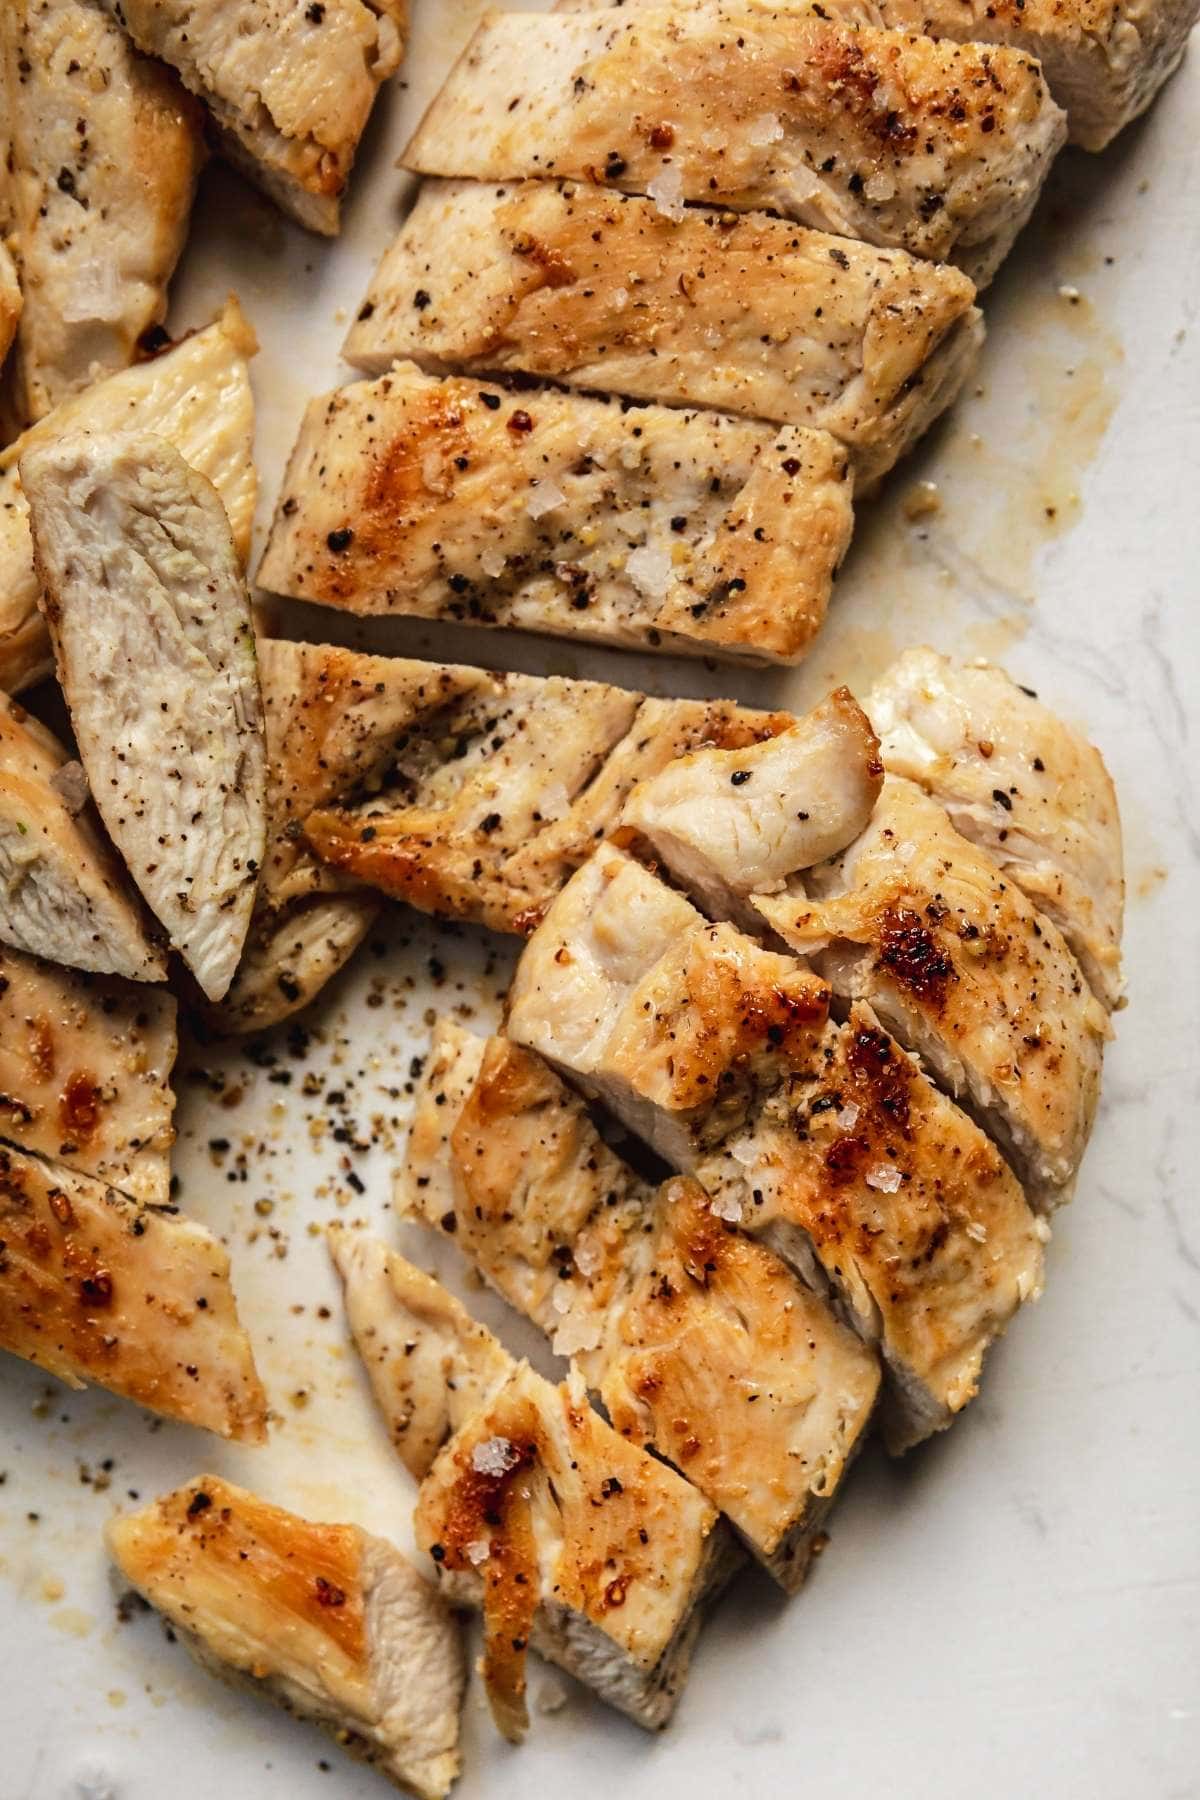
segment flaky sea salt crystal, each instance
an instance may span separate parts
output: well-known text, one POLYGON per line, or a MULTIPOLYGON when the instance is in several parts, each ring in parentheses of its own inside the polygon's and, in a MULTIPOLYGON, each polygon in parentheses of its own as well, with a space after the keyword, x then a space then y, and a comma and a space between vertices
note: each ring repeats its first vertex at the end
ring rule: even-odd
POLYGON ((603 1251, 593 1238, 581 1237, 573 1247, 573 1260, 580 1273, 586 1277, 596 1274, 603 1264, 603 1251))
POLYGON ((892 1164, 878 1164, 867 1170, 864 1178, 868 1186, 886 1193, 894 1193, 901 1187, 903 1178, 900 1169, 892 1164))
POLYGON ((526 502, 526 509, 529 516, 535 520, 564 504, 566 497, 562 490, 552 481, 544 480, 532 488, 526 502))
POLYGON ((894 179, 885 171, 876 171, 866 180, 863 190, 865 197, 873 203, 880 203, 892 199, 897 188, 894 179))
POLYGON ((600 1323, 596 1317, 587 1313, 572 1313, 567 1316, 556 1332, 552 1341, 552 1349, 556 1355, 569 1358, 581 1352, 597 1348, 601 1339, 600 1323))
POLYGON ((643 545, 633 551, 628 557, 626 563, 626 573, 641 593, 652 598, 663 598, 667 592, 672 578, 672 566, 669 553, 661 547, 643 545))
POLYGON ((659 212, 672 219, 681 219, 685 213, 681 174, 677 167, 669 164, 664 166, 662 172, 647 184, 646 193, 654 203, 659 212))
POLYGON ((965 1227, 966 1235, 979 1244, 986 1243, 988 1235, 986 1226, 982 1222, 973 1220, 965 1227))
POLYGON ((854 1102, 847 1102, 836 1115, 836 1122, 839 1128, 845 1131, 853 1130, 859 1119, 861 1110, 858 1104, 854 1102))
POLYGON ((759 116, 751 121, 746 130, 746 141, 754 147, 764 147, 783 138, 784 130, 778 116, 773 113, 767 113, 759 116))
POLYGON ((486 1562, 490 1556, 490 1544, 485 1538, 469 1542, 466 1547, 466 1554, 469 1561, 477 1567, 486 1562))
POLYGON ((612 304, 615 310, 620 311, 625 309, 629 302, 628 289, 619 286, 612 294, 612 304))
POLYGON ((493 580, 502 574, 507 565, 507 557, 495 547, 489 546, 481 554, 480 565, 484 574, 493 580))
POLYGON ((476 1472, 496 1477, 509 1472, 520 1460, 519 1454, 511 1442, 504 1437, 496 1436, 476 1444, 472 1452, 472 1466, 476 1472))
POLYGON ((710 1212, 716 1217, 733 1224, 740 1223, 743 1215, 742 1202, 734 1195, 726 1193, 713 1197, 710 1203, 710 1212))

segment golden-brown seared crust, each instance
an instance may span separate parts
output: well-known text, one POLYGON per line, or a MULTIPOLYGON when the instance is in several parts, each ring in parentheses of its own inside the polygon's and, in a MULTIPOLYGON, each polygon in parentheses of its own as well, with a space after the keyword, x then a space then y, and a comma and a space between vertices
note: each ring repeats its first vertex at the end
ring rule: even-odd
POLYGON ((265 1436, 266 1403, 249 1344, 237 1318, 226 1253, 207 1231, 166 1211, 145 1208, 86 1176, 0 1145, 0 1345, 80 1388, 93 1382, 165 1415, 252 1443, 265 1436))
MULTIPOLYGON (((0 367, 2 367, 16 332, 23 304, 16 268, 9 251, 4 242, 0 240, 0 367)), ((0 230, 4 226, 3 208, 0 204, 0 230)), ((0 151, 4 145, 0 139, 0 151)))
POLYGON ((542 181, 509 186, 431 181, 375 276, 346 348, 349 361, 368 374, 380 374, 398 357, 411 357, 426 368, 527 372, 576 386, 680 405, 697 405, 828 431, 846 445, 861 483, 875 481, 955 395, 981 336, 972 285, 960 272, 755 214, 739 215, 692 210, 675 220, 647 200, 542 181))
POLYGON ((647 406, 631 411, 616 403, 558 391, 512 392, 465 378, 427 376, 405 363, 374 382, 359 382, 311 402, 291 459, 258 580, 273 591, 363 613, 398 613, 557 633, 598 641, 796 661, 819 629, 852 527, 851 484, 845 450, 827 434, 790 426, 784 430, 711 413, 647 406))

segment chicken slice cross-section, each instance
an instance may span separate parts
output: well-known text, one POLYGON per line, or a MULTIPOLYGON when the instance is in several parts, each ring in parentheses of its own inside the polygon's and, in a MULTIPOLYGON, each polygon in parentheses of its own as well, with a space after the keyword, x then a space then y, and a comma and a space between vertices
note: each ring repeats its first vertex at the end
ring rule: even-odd
POLYGON ((385 254, 345 346, 349 362, 368 375, 381 376, 397 358, 411 358, 428 371, 537 375, 569 386, 682 406, 698 406, 827 431, 847 446, 860 489, 872 485, 954 399, 969 371, 983 335, 972 284, 960 271, 764 216, 691 209, 674 218, 648 200, 588 186, 539 181, 514 184, 428 181, 396 242, 385 254))
POLYGON ((220 1000, 230 985, 245 940, 265 846, 265 746, 249 599, 221 497, 166 439, 147 433, 103 440, 80 433, 25 451, 20 467, 59 674, 88 780, 105 824, 142 894, 210 1000, 220 1000))
POLYGON ((209 1671, 270 1698, 290 1712, 316 1722, 348 1750, 420 1800, 443 1800, 460 1770, 458 1739, 465 1670, 460 1632, 439 1596, 392 1544, 353 1525, 318 1523, 298 1516, 212 1474, 202 1475, 136 1512, 116 1516, 106 1530, 108 1550, 121 1573, 183 1638, 185 1645, 209 1671))
POLYGON ((88 1176, 0 1143, 0 1346, 80 1389, 94 1383, 163 1415, 239 1440, 259 1443, 266 1435, 266 1402, 248 1339, 238 1319, 226 1252, 204 1227, 163 1210, 145 1207, 88 1176))
MULTIPOLYGON (((16 269, 9 250, 0 238, 0 367, 2 367, 17 330, 23 303, 16 269)), ((0 230, 4 224, 0 213, 0 230)))

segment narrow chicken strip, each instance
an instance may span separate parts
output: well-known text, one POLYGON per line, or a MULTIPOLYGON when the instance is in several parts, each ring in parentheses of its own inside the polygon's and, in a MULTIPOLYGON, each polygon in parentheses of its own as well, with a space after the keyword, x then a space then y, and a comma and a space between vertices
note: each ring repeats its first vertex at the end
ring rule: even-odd
MULTIPOLYGON (((356 1265, 337 1253, 355 1318, 354 1334, 373 1374, 409 1356, 420 1371, 416 1418, 430 1422, 444 1409, 435 1396, 438 1368, 443 1371, 445 1417, 454 1431, 424 1476, 414 1518, 417 1542, 431 1554, 449 1598, 482 1608, 485 1634, 483 1676, 496 1726, 514 1742, 528 1730, 525 1667, 527 1646, 576 1675, 606 1701, 650 1729, 667 1723, 685 1679, 704 1600, 735 1568, 739 1552, 715 1510, 682 1477, 622 1438, 591 1409, 578 1376, 557 1387, 510 1357, 449 1298, 437 1306, 434 1283, 387 1251, 388 1279, 371 1283, 369 1310, 354 1287, 356 1265), (463 1408, 457 1391, 464 1364, 490 1391, 478 1408, 463 1408), (497 1354, 509 1363, 503 1381, 493 1386, 497 1354)), ((401 1394, 399 1419, 392 1412, 392 1385, 385 1377, 375 1390, 395 1439, 409 1433, 414 1401, 401 1394)), ((429 1431, 409 1440, 409 1466, 417 1468, 418 1443, 432 1444, 429 1431)))
POLYGON ((556 391, 511 394, 469 379, 428 377, 407 362, 376 381, 356 383, 311 401, 291 458, 258 578, 263 588, 364 614, 395 613, 555 633, 591 641, 792 662, 800 659, 821 626, 852 529, 852 487, 845 450, 826 433, 651 406, 636 408, 556 391))
POLYGON ((26 450, 19 466, 60 679, 96 804, 139 889, 210 1000, 220 1000, 230 985, 247 931, 265 845, 265 746, 249 599, 220 494, 164 438, 140 433, 103 440, 80 433, 26 450))
POLYGON ((0 1143, 0 1345, 78 1389, 94 1383, 168 1417, 246 1442, 262 1442, 266 1432, 266 1398, 256 1372, 251 1347, 238 1319, 226 1251, 203 1227, 165 1210, 146 1208, 91 1177, 0 1143))
POLYGON ((737 1233, 712 1214, 704 1191, 684 1180, 654 1190, 607 1148, 580 1101, 540 1059, 499 1037, 484 1041, 442 1019, 427 1064, 396 1193, 397 1207, 446 1231, 496 1289, 550 1334, 556 1352, 575 1356, 588 1384, 599 1391, 615 1430, 672 1461, 729 1519, 752 1552, 789 1593, 803 1582, 818 1531, 869 1421, 879 1382, 877 1362, 770 1250, 737 1233))
POLYGON ((956 44, 841 20, 835 7, 777 8, 725 0, 701 10, 640 6, 630 16, 615 10, 578 14, 488 13, 428 111, 403 160, 419 174, 494 180, 549 176, 597 181, 654 197, 667 211, 681 211, 684 202, 774 210, 807 226, 959 266, 980 286, 990 279, 1030 214, 1065 133, 1065 116, 1049 97, 1038 63, 1018 51, 956 44))
POLYGON ((1058 931, 1001 872, 991 858, 955 831, 942 808, 910 783, 890 775, 866 830, 840 857, 805 873, 802 893, 756 898, 757 911, 792 948, 809 957, 841 998, 867 1000, 889 1031, 918 1053, 941 1083, 987 1125, 1038 1205, 1048 1209, 1069 1198, 1097 1105, 1107 1017, 1058 931))
POLYGON ((207 1473, 134 1513, 113 1517, 106 1532, 107 1548, 122 1575, 163 1615, 203 1666, 322 1726, 343 1747, 422 1800, 443 1800, 461 1768, 458 1742, 465 1669, 460 1633, 439 1596, 392 1544, 353 1525, 314 1523, 207 1473))
POLYGON ((0 1138, 107 1183, 145 1204, 168 1203, 174 1102, 170 1079, 177 1049, 175 1000, 170 995, 112 977, 89 976, 3 947, 0 951, 0 1138))
POLYGON ((144 335, 166 317, 168 284, 184 245, 195 186, 204 158, 201 114, 168 70, 140 55, 98 0, 8 0, 0 13, 0 56, 7 67, 12 157, 11 209, 25 304, 18 340, 17 379, 24 418, 37 420, 93 382, 133 362, 144 335))
POLYGON ((212 325, 170 347, 154 359, 110 377, 62 405, 0 453, 0 687, 13 694, 53 672, 53 657, 44 620, 39 611, 27 506, 19 481, 18 462, 27 449, 84 428, 100 436, 125 430, 152 431, 170 440, 194 469, 212 481, 222 496, 242 563, 247 559, 256 497, 256 477, 253 459, 254 406, 247 360, 256 350, 256 341, 235 301, 231 301, 212 325))
POLYGON ((1022 1301, 1039 1293, 1045 1227, 1030 1214, 1016 1179, 981 1130, 929 1082, 865 1009, 855 1009, 847 1025, 824 1024, 825 989, 803 966, 766 951, 729 926, 708 926, 688 903, 618 851, 603 846, 565 888, 526 947, 510 991, 508 1033, 555 1064, 586 1092, 602 1096, 626 1125, 706 1187, 716 1215, 765 1240, 819 1292, 831 1291, 860 1337, 880 1348, 890 1375, 883 1422, 891 1446, 899 1450, 946 1425, 975 1392, 984 1353, 1022 1301))
POLYGON ((757 931, 762 923, 749 897, 782 889, 789 876, 842 851, 866 827, 883 782, 878 743, 870 724, 847 689, 840 688, 787 730, 765 742, 731 750, 707 748, 679 758, 638 784, 622 807, 621 825, 641 838, 710 917, 728 919, 757 931))
POLYGON ((164 980, 167 962, 159 945, 150 938, 138 897, 97 820, 82 767, 70 760, 59 742, 15 701, 0 694, 0 942, 53 963, 143 981, 164 980))
POLYGON ((382 375, 395 359, 410 357, 427 370, 532 374, 571 386, 685 406, 700 406, 828 431, 847 447, 860 489, 876 481, 955 398, 983 337, 972 285, 960 272, 762 216, 695 211, 672 217, 651 202, 590 187, 541 182, 512 185, 431 181, 424 185, 405 227, 380 264, 345 347, 349 362, 368 375, 382 375))
POLYGON ((236 8, 191 0, 102 0, 142 51, 176 68, 185 86, 205 102, 217 127, 225 155, 300 225, 325 235, 337 235, 340 223, 340 204, 379 86, 397 70, 404 52, 408 13, 407 0, 324 0, 317 6, 301 0, 241 0, 236 8))
POLYGON ((1124 899, 1121 825, 1116 795, 1101 754, 1087 739, 996 666, 957 664, 927 648, 907 651, 874 686, 866 704, 883 742, 882 754, 889 770, 920 785, 945 808, 956 830, 984 850, 1062 932, 1097 996, 1111 1009, 1121 1004, 1123 985, 1120 954, 1124 899))

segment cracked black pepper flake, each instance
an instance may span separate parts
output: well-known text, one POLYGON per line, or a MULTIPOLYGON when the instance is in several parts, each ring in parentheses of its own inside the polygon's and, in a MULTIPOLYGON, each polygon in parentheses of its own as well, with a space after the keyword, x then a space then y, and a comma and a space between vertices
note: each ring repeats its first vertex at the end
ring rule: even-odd
POLYGON ((499 395, 482 391, 480 391, 479 398, 486 408, 492 411, 498 411, 501 405, 501 400, 499 395))
POLYGON ((348 548, 353 541, 354 535, 352 528, 342 527, 329 532, 326 539, 329 550, 336 553, 340 553, 348 548))
POLYGON ((742 786, 750 780, 753 772, 749 770, 736 770, 731 775, 730 779, 733 786, 742 786))
POLYGON ((432 304, 432 297, 427 290, 420 288, 415 291, 412 303, 414 308, 419 312, 427 309, 432 304))

